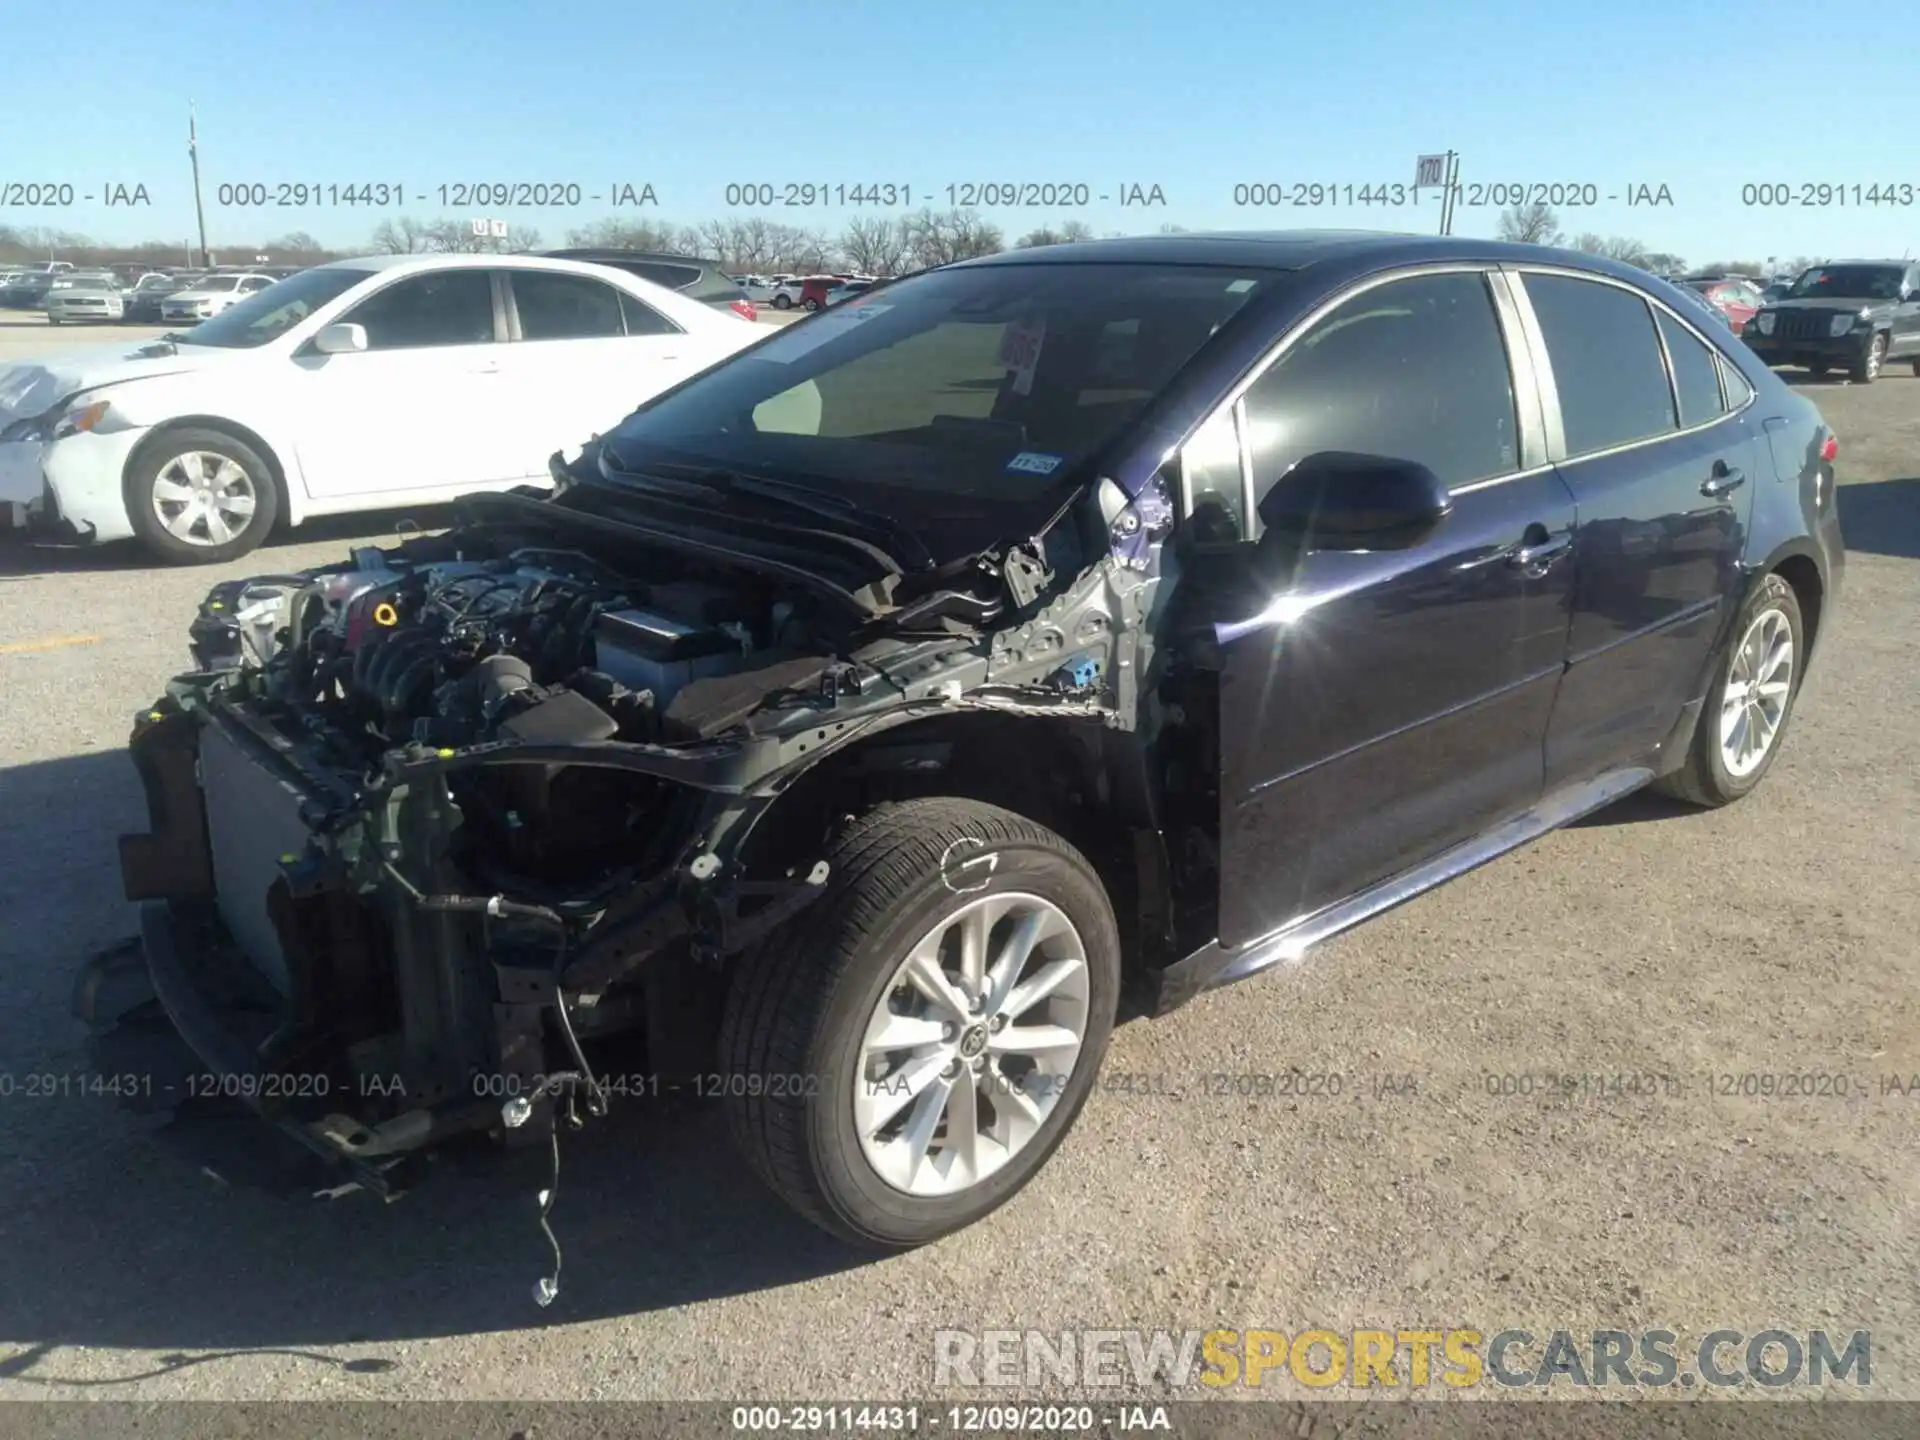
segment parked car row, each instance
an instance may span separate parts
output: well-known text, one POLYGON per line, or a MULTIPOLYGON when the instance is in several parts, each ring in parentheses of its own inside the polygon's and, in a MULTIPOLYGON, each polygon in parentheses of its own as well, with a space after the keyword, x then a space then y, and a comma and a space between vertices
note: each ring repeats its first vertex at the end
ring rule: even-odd
POLYGON ((1716 317, 1771 364, 1804 368, 1817 377, 1839 370, 1857 383, 1872 383, 1889 361, 1909 360, 1920 374, 1920 264, 1907 259, 1837 260, 1812 267, 1796 277, 1763 281, 1748 275, 1694 275, 1671 282, 1699 296, 1716 317))
POLYGON ((126 267, 81 269, 63 263, 57 268, 52 266, 0 273, 0 307, 41 310, 52 324, 91 321, 140 323, 189 322, 210 317, 234 302, 298 271, 290 268, 223 270, 140 271, 126 267))
POLYGON ((1751 349, 1770 364, 1801 367, 1817 378, 1837 369, 1857 383, 1873 383, 1889 361, 1908 361, 1920 376, 1920 261, 1880 259, 1832 261, 1807 270, 1754 314, 1740 333, 1751 349))
POLYGON ((739 277, 738 284, 752 292, 757 286, 765 290, 769 303, 779 310, 798 308, 811 312, 820 310, 868 289, 877 282, 876 277, 849 272, 803 276, 739 277))

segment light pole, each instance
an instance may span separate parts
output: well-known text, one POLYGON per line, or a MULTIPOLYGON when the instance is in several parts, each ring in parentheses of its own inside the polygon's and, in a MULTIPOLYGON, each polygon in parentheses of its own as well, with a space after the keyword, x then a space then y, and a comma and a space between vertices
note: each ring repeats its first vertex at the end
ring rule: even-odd
POLYGON ((193 103, 190 99, 190 133, 189 152, 191 161, 197 225, 202 263, 206 263, 208 249, 197 149, 197 127, 193 103))

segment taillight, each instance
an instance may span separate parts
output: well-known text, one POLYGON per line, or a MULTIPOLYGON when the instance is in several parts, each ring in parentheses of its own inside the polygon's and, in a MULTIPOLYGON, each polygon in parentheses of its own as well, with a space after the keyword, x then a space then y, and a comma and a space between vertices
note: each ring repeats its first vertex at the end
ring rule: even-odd
POLYGON ((1822 445, 1820 452, 1820 459, 1824 462, 1832 462, 1837 458, 1838 448, 1837 437, 1829 433, 1822 445))
POLYGON ((752 302, 743 298, 730 302, 730 308, 744 319, 751 321, 757 320, 757 310, 752 302))

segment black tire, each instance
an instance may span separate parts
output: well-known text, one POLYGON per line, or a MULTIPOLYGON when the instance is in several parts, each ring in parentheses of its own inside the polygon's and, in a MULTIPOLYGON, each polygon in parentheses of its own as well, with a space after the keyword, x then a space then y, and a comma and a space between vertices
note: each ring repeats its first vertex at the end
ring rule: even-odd
POLYGON ((775 308, 782 310, 791 309, 792 303, 790 298, 784 294, 776 294, 772 302, 775 308))
POLYGON ((50 315, 47 318, 47 324, 50 326, 58 326, 64 322, 58 317, 50 315))
POLYGON ((1807 653, 1805 626, 1796 593, 1783 577, 1776 573, 1764 576, 1741 609, 1732 628, 1726 652, 1720 657, 1685 761, 1681 768, 1657 782, 1655 787, 1674 797, 1704 807, 1719 807, 1744 797, 1757 787, 1770 768, 1785 741, 1805 669, 1807 653), (1779 610, 1786 618, 1793 639, 1792 670, 1785 707, 1775 734, 1756 768, 1744 776, 1732 774, 1725 764, 1720 739, 1722 706, 1738 648, 1763 611, 1779 610))
POLYGON ((1888 346, 1888 336, 1882 332, 1874 335, 1870 340, 1867 349, 1849 368, 1849 376, 1856 384, 1871 384, 1877 379, 1884 363, 1888 346))
POLYGON ((1920 378, 1920 357, 1916 357, 1911 363, 1912 368, 1916 376, 1920 378))
POLYGON ((271 467, 247 444, 227 432, 203 427, 186 427, 168 431, 136 453, 127 470, 123 488, 130 521, 141 544, 160 561, 177 565, 222 563, 253 551, 264 541, 276 523, 282 505, 271 467), (195 544, 174 535, 163 525, 154 508, 153 486, 163 470, 177 458, 192 451, 212 454, 227 458, 245 472, 255 497, 255 510, 245 526, 223 544, 195 544))
POLYGON ((803 302, 803 308, 809 312, 816 312, 822 308, 821 302, 813 298, 808 298, 803 302))
POLYGON ((932 797, 882 805, 853 822, 831 847, 828 890, 790 925, 743 956, 731 985, 718 1046, 732 1134, 745 1159, 782 1199, 815 1224, 848 1242, 883 1249, 910 1249, 974 1223, 1011 1198, 1042 1166, 1071 1126, 1093 1085, 1112 1029, 1121 978, 1119 936, 1107 894, 1091 864, 1058 835, 1012 812, 970 800, 932 797), (878 1174, 862 1151, 852 1105, 866 1025, 912 946, 942 919, 978 897, 1008 890, 1037 895, 1061 909, 1079 933, 1088 967, 1088 1010, 1081 1048, 1041 1128, 1001 1168, 955 1195, 921 1196, 895 1188, 878 1174), (950 858, 961 846, 971 862, 968 885, 955 887, 950 858), (970 883, 988 854, 994 857, 984 885, 970 883))

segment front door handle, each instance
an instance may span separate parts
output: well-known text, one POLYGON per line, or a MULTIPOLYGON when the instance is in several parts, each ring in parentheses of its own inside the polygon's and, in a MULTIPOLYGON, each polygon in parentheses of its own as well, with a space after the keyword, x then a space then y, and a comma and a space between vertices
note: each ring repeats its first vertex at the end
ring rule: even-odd
POLYGON ((1542 574, 1561 555, 1570 550, 1573 542, 1572 532, 1568 531, 1558 536, 1541 540, 1535 543, 1524 543, 1510 552, 1508 562, 1512 567, 1535 574, 1542 574))
POLYGON ((1729 494, 1744 484, 1746 478, 1743 471, 1727 466, 1724 461, 1716 461, 1711 475, 1700 487, 1702 496, 1717 498, 1729 494))

